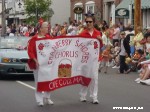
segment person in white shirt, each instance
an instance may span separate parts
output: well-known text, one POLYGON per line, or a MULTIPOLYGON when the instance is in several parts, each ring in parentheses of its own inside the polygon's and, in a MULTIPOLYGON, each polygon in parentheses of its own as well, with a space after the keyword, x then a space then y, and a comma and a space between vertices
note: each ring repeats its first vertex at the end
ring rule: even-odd
POLYGON ((25 24, 22 30, 24 36, 28 30, 28 28, 25 24))
POLYGON ((102 27, 102 39, 104 46, 108 46, 106 45, 111 46, 113 45, 111 43, 109 37, 107 37, 107 33, 105 27, 102 27))
POLYGON ((125 73, 129 73, 130 71, 130 70, 125 62, 125 58, 128 57, 130 57, 130 50, 129 39, 128 41, 126 37, 125 34, 126 36, 125 32, 121 32, 120 36, 121 36, 120 44, 121 42, 120 49, 121 47, 120 51, 119 56, 120 54, 120 59, 119 63, 120 61, 120 66, 119 73, 122 73, 120 74, 125 73))
POLYGON ((114 27, 113 40, 113 44, 114 46, 115 42, 119 42, 120 33, 120 29, 118 24, 115 24, 114 27))

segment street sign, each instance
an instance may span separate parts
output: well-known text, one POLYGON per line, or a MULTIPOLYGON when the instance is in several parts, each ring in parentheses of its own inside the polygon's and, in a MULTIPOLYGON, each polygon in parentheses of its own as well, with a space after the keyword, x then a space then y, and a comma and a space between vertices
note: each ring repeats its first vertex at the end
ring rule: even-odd
POLYGON ((116 10, 115 13, 115 17, 118 18, 127 18, 128 20, 129 16, 129 10, 124 8, 120 8, 116 10))
POLYGON ((82 7, 78 6, 73 9, 74 13, 78 14, 82 14, 84 10, 82 7))

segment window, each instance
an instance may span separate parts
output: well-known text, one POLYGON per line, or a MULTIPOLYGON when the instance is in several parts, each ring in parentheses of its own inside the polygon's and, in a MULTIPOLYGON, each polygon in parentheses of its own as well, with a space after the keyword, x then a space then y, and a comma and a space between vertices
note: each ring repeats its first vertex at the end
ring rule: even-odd
POLYGON ((86 3, 86 13, 90 10, 93 14, 95 12, 94 8, 95 10, 95 2, 91 1, 90 1, 86 3))
POLYGON ((80 21, 82 21, 82 14, 75 14, 75 20, 77 20, 77 22, 80 21))

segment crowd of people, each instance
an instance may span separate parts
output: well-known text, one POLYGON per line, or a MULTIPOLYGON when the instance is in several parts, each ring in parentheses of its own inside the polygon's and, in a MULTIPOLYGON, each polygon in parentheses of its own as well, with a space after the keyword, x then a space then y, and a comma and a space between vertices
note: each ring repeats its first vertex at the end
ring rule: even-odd
MULTIPOLYGON (((135 35, 134 31, 130 23, 126 26, 124 26, 121 22, 118 24, 113 25, 109 25, 104 21, 98 25, 95 21, 95 19, 93 15, 86 15, 85 21, 81 22, 77 22, 76 20, 70 22, 70 25, 66 22, 63 23, 63 25, 55 24, 55 26, 51 26, 49 22, 43 23, 39 27, 30 25, 23 24, 16 27, 15 24, 14 24, 9 27, 7 27, 7 35, 10 36, 19 35, 29 37, 35 37, 35 36, 34 36, 38 30, 38 36, 37 34, 35 39, 42 38, 54 38, 60 36, 75 36, 75 35, 91 37, 98 38, 100 41, 100 51, 99 60, 100 64, 98 66, 98 71, 94 73, 96 77, 92 80, 92 82, 90 86, 90 96, 91 96, 93 100, 93 104, 98 104, 99 102, 97 97, 98 89, 98 72, 102 72, 104 68, 104 71, 105 75, 108 71, 107 70, 110 65, 113 69, 117 68, 119 74, 127 74, 131 72, 137 72, 140 76, 135 80, 138 84, 139 83, 150 85, 150 34, 150 30, 148 29, 144 31, 141 27, 137 27, 137 34, 135 35), (45 36, 45 34, 49 34, 49 37, 45 36), (43 29, 46 28, 48 29, 43 29)), ((33 59, 36 64, 36 69, 34 70, 35 80, 36 78, 37 79, 36 75, 37 74, 38 62, 34 46, 36 40, 34 39, 30 39, 33 41, 29 41, 33 44, 30 47, 30 51, 28 51, 29 55, 30 58, 33 59)), ((82 87, 81 91, 80 92, 80 101, 84 102, 86 101, 87 89, 86 87, 82 87)), ((41 93, 36 92, 35 96, 38 103, 38 105, 43 106, 43 101, 41 93)), ((53 104, 53 103, 50 99, 50 94, 46 93, 45 99, 48 104, 53 104)), ((36 85, 37 84, 37 80, 36 81, 36 85)))

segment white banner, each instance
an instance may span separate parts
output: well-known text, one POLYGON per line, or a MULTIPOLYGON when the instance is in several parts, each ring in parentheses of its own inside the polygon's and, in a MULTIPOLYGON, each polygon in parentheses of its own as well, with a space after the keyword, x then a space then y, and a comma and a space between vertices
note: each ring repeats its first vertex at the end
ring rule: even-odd
POLYGON ((99 51, 99 42, 97 39, 81 37, 63 37, 61 38, 42 40, 40 40, 36 42, 37 53, 37 57, 39 61, 38 81, 38 91, 51 91, 65 86, 77 84, 81 84, 85 86, 88 86, 92 77, 95 75, 95 71, 99 70, 98 69, 97 67, 98 63, 99 51))

